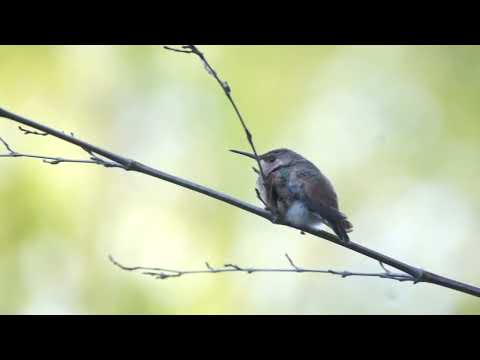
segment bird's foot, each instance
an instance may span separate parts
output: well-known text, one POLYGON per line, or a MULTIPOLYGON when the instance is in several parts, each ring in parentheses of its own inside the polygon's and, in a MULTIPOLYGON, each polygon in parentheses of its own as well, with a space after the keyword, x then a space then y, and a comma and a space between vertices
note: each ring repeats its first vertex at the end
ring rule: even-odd
POLYGON ((274 224, 278 224, 282 223, 282 219, 280 213, 275 209, 270 208, 268 209, 272 215, 271 222, 274 224))
POLYGON ((421 282, 422 279, 425 271, 423 269, 417 268, 415 271, 415 275, 411 275, 413 276, 413 284, 417 284, 417 283, 421 282))

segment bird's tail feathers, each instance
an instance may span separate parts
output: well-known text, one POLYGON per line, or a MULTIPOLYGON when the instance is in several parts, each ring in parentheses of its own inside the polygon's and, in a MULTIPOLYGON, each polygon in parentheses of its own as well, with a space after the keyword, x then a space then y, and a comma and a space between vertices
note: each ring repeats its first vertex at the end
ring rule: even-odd
POLYGON ((348 235, 347 232, 351 232, 352 230, 351 224, 346 220, 339 220, 341 221, 336 221, 331 224, 333 230, 336 234, 342 241, 349 242, 350 240, 348 235), (345 221, 346 222, 351 226, 349 227, 344 227, 344 226, 345 221))
POLYGON ((330 228, 335 232, 340 239, 346 242, 350 241, 350 240, 347 234, 348 233, 353 231, 353 226, 349 220, 347 219, 346 215, 341 212, 337 209, 332 207, 324 206, 310 203, 311 209, 322 217, 330 228))
POLYGON ((339 212, 339 214, 342 216, 331 222, 330 222, 332 230, 333 230, 340 239, 346 242, 350 241, 349 237, 347 233, 349 233, 353 231, 353 226, 352 224, 343 213, 339 212))
POLYGON ((340 221, 341 225, 346 232, 349 233, 353 231, 353 226, 351 222, 347 219, 345 218, 340 221))

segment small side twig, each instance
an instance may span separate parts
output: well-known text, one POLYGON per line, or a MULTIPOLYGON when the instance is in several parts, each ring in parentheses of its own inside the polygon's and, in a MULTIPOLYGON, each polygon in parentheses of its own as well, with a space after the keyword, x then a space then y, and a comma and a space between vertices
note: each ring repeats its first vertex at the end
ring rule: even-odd
POLYGON ((301 272, 303 270, 297 266, 290 257, 287 253, 285 255, 288 261, 292 267, 296 270, 301 272))
POLYGON ((256 195, 259 201, 263 204, 266 209, 269 209, 269 207, 267 203, 265 202, 261 196, 261 195, 258 189, 256 187, 255 189, 256 195))
POLYGON ((190 48, 187 46, 183 46, 181 47, 184 49, 181 49, 177 49, 172 47, 166 46, 164 46, 165 49, 176 52, 185 53, 192 53, 192 50, 182 50, 185 49, 186 49, 190 48))
POLYGON ((26 135, 31 135, 44 136, 48 136, 48 133, 43 132, 39 132, 26 129, 21 126, 18 126, 18 129, 24 133, 26 135))

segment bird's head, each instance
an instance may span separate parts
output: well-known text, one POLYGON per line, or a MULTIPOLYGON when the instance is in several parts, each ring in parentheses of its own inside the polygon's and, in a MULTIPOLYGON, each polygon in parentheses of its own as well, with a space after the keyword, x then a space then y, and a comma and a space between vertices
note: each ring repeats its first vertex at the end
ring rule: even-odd
MULTIPOLYGON (((303 159, 303 157, 291 150, 283 148, 275 149, 268 152, 258 156, 265 176, 267 176, 274 170, 281 166, 287 166, 295 160, 299 160, 303 159)), ((250 153, 245 152, 236 150, 229 150, 235 153, 249 157, 255 160, 255 155, 250 153)))

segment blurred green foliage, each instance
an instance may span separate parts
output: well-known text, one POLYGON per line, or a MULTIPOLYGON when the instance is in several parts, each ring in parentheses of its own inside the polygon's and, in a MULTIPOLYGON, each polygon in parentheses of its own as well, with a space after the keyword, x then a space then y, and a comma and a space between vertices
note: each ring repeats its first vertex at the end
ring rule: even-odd
MULTIPOLYGON (((160 266, 181 269, 202 268, 206 260, 216 267, 226 263, 261 267, 288 266, 283 256, 287 251, 301 266, 368 271, 377 270, 377 263, 321 240, 280 227, 199 194, 138 174, 80 164, 47 165, 33 159, 0 159, 0 313, 257 314, 282 313, 308 314, 359 313, 373 314, 480 313, 479 301, 467 295, 425 284, 415 286, 378 279, 347 278, 307 274, 225 274, 183 277, 161 281, 118 270, 106 259, 110 253, 126 265, 160 266)), ((336 186, 342 207, 355 225, 353 240, 410 263, 462 281, 480 285, 480 270, 477 265, 480 201, 480 162, 478 158, 480 147, 480 46, 201 46, 201 50, 228 83, 261 152, 277 147, 291 147, 316 163, 336 186)), ((168 52, 157 46, 0 46, 1 107, 75 135, 85 140, 166 171, 257 204, 251 163, 228 153, 229 148, 248 149, 241 127, 223 93, 194 56, 168 52)), ((22 135, 11 121, 0 119, 0 135, 17 151, 63 157, 85 157, 81 151, 56 139, 22 135)))

